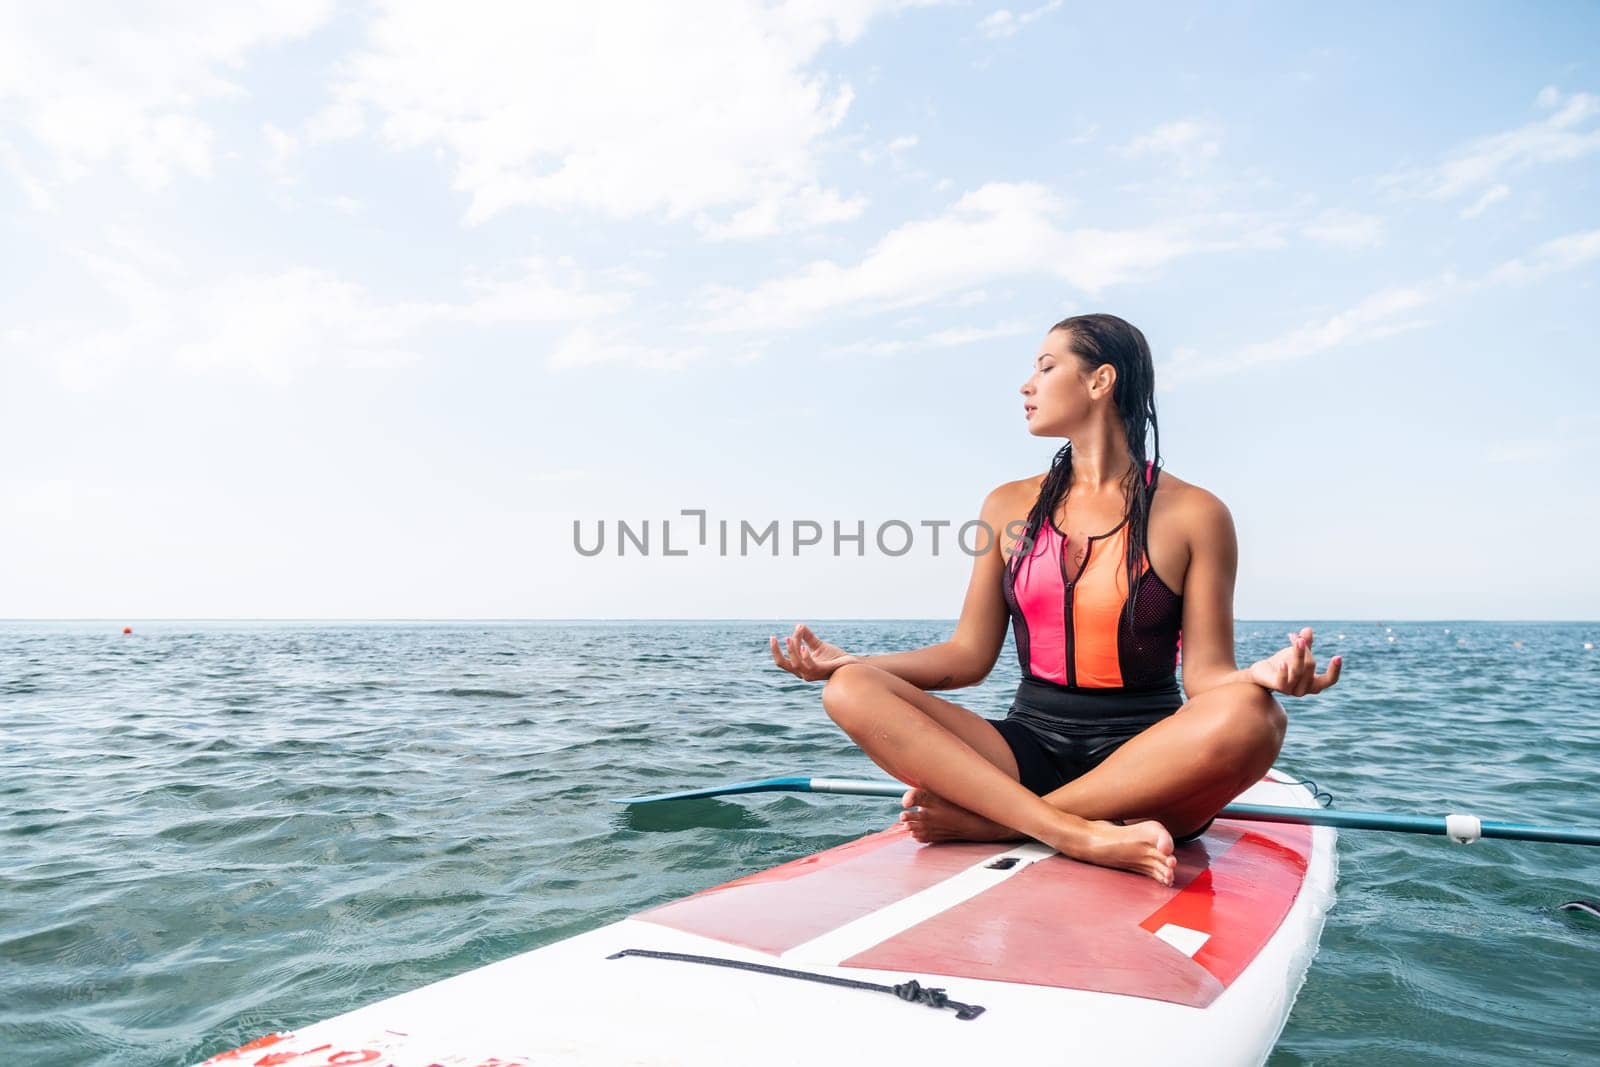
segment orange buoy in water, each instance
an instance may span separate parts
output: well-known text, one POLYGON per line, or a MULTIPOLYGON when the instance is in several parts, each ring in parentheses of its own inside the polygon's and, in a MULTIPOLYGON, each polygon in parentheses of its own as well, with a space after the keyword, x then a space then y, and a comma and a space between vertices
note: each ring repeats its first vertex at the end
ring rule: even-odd
POLYGON ((127 627, 125 626, 122 631, 123 635, 128 635, 132 633, 131 627, 127 627))

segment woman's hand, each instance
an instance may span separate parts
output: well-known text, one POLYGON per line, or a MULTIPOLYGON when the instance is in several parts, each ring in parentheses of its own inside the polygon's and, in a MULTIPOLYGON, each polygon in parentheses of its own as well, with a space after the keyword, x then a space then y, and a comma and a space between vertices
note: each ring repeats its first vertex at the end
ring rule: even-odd
POLYGON ((1331 659, 1325 672, 1317 673, 1315 660, 1312 654, 1313 630, 1308 627, 1295 634, 1288 634, 1291 645, 1269 658, 1255 662, 1249 670, 1250 679, 1267 690, 1297 696, 1320 693, 1338 682, 1342 666, 1342 657, 1336 655, 1331 659))
POLYGON ((770 647, 774 662, 778 667, 806 681, 826 680, 837 668, 847 663, 860 662, 860 658, 845 652, 837 646, 821 640, 805 624, 797 624, 794 634, 785 639, 787 657, 780 650, 776 636, 770 637, 770 647))

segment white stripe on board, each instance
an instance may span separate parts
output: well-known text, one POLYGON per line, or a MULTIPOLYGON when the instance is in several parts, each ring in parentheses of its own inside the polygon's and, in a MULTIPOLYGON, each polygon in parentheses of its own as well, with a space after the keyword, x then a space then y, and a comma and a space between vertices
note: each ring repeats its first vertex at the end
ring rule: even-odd
POLYGON ((1154 936, 1160 939, 1192 958, 1211 937, 1209 933, 1169 923, 1155 931, 1154 936))
POLYGON ((1035 841, 992 856, 926 889, 881 908, 790 949, 779 956, 784 961, 830 966, 860 953, 1009 879, 1033 863, 1057 854, 1055 850, 1035 841), (1010 856, 1019 861, 1006 869, 993 869, 992 864, 1010 856))

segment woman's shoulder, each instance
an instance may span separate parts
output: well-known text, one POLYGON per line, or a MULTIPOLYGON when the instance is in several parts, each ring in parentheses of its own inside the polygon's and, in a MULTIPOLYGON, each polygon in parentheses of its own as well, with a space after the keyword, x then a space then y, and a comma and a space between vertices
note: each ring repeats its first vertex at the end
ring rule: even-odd
POLYGON ((1156 501, 1160 501, 1160 509, 1168 512, 1186 523, 1207 526, 1226 521, 1231 523, 1231 515, 1222 500, 1212 492, 1185 480, 1163 469, 1157 482, 1156 501))
MULTIPOLYGON (((1220 498, 1208 490, 1162 469, 1156 483, 1156 499, 1163 511, 1170 511, 1201 522, 1213 522, 1228 515, 1228 510, 1220 498)), ((998 506, 1013 509, 1019 505, 1026 511, 1038 496, 1048 472, 1042 472, 1001 483, 991 490, 986 500, 986 506, 998 506)))
POLYGON ((1013 505, 1021 500, 1030 505, 1037 496, 1048 472, 1028 476, 1001 483, 991 490, 985 503, 1001 505, 1013 505))

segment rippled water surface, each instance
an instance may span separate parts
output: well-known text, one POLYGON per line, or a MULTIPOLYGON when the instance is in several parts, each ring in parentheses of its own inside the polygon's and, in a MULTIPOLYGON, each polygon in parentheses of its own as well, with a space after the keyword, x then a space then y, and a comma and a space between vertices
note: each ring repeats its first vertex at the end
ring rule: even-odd
MULTIPOLYGON (((619 809, 605 799, 782 773, 883 777, 821 713, 818 685, 799 682, 772 667, 765 638, 792 623, 539 623, 519 624, 144 624, 128 637, 110 623, 0 624, 0 1052, 4 1064, 180 1064, 598 926, 650 905, 880 829, 895 819, 897 800, 774 794, 651 809, 619 809)), ((1437 839, 1349 831, 1340 838, 1340 885, 1321 947, 1272 1062, 1294 1064, 1593 1062, 1600 1048, 1600 923, 1557 905, 1600 894, 1600 849, 1490 841, 1462 848, 1437 839)), ((1280 766, 1315 779, 1345 808, 1433 812, 1463 810, 1525 822, 1598 823, 1600 624, 1331 622, 1316 624, 1318 651, 1346 655, 1345 680, 1329 694, 1288 703, 1292 724, 1280 766)), ((861 654, 909 649, 947 638, 951 624, 932 621, 814 624, 823 636, 861 654)), ((995 719, 1005 714, 1018 673, 1010 646, 984 686, 947 695, 995 719)), ((1241 663, 1279 648, 1287 624, 1240 623, 1241 663)))

